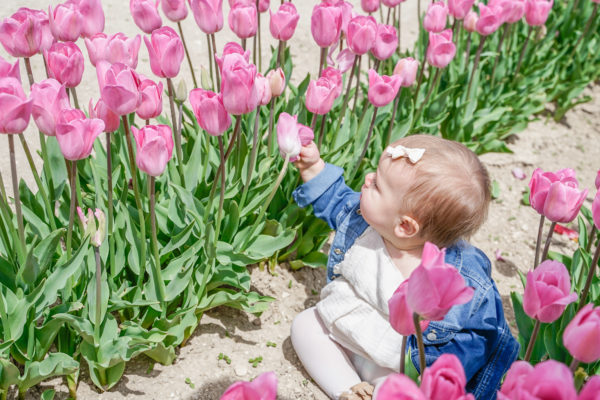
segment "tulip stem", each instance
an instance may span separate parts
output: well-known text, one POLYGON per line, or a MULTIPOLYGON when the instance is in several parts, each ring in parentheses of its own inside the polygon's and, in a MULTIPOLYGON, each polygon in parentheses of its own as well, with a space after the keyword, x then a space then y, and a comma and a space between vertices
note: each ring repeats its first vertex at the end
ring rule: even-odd
POLYGON ((25 241, 23 219, 21 205, 17 173, 15 157, 14 137, 12 133, 7 135, 9 146, 10 161, 11 169, 11 173, 13 188, 13 195, 17 217, 19 238, 21 242, 21 247, 26 250, 25 241))
POLYGON ((54 231, 57 229, 53 212, 45 188, 42 183, 39 175, 36 168, 28 145, 23 134, 18 134, 20 140, 31 170, 35 181, 38 187, 39 192, 41 195, 45 206, 51 229, 54 231))
POLYGON ((251 153, 250 163, 248 168, 246 182, 243 189, 242 196, 240 201, 239 210, 243 209, 247 195, 249 187, 251 184, 252 176, 255 166, 259 143, 258 140, 258 136, 260 117, 260 104, 256 109, 256 114, 254 124, 253 141, 253 145, 251 153))
POLYGON ((101 260, 99 251, 99 247, 94 245, 94 253, 95 257, 96 269, 95 284, 96 282, 95 316, 94 337, 99 344, 100 342, 100 336, 101 314, 101 276, 102 272, 101 265, 101 260))
POLYGON ((186 56, 192 77, 193 82, 195 88, 198 88, 198 86, 196 78, 191 59, 182 28, 180 20, 179 22, 178 20, 177 24, 180 35, 184 48, 186 56))
POLYGON ((471 75, 469 79, 469 83, 467 89, 465 102, 468 102, 470 97, 470 93, 475 73, 476 73, 480 58, 483 48, 487 36, 481 36, 478 48, 476 54, 472 71, 471 70, 471 75))
POLYGON ((361 76, 360 74, 361 72, 362 56, 358 56, 358 64, 356 76, 357 83, 356 84, 356 89, 355 89, 353 105, 351 113, 353 114, 356 108, 356 106, 358 98, 358 94, 360 90, 360 80, 361 76))
MULTIPOLYGON (((400 55, 401 51, 401 7, 402 3, 399 3, 397 7, 397 22, 398 26, 397 30, 398 40, 397 54, 400 55)), ((394 9, 394 14, 396 14, 396 9, 394 9)))
POLYGON ((367 137, 360 156, 351 173, 348 178, 349 184, 353 179, 358 170, 363 159, 367 151, 372 135, 377 114, 379 107, 375 107, 369 129, 367 137))
MULTIPOLYGON (((4 188, 4 182, 0 173, 0 186, 1 190, 0 203, 0 208, 4 216, 4 220, 6 223, 14 242, 13 245, 18 251, 18 258, 24 257, 26 252, 24 247, 22 243, 17 239, 18 235, 14 227, 12 220, 12 212, 10 209, 8 201, 4 188)), ((8 253, 11 257, 13 254, 8 247, 8 253)))
POLYGON ((268 143, 267 154, 270 158, 272 152, 273 144, 273 134, 272 136, 273 126, 274 111, 275 103, 275 97, 273 97, 270 102, 269 120, 268 127, 268 137, 267 141, 268 143))
POLYGON ((552 222, 548 234, 544 248, 542 252, 541 260, 542 262, 546 260, 548 258, 548 254, 552 236, 553 236, 554 229, 557 223, 556 222, 552 222))
POLYGON ((595 224, 592 224, 592 225, 588 241, 586 247, 586 251, 590 252, 591 247, 594 243, 596 237, 597 231, 595 224))
POLYGON ((585 304, 586 299, 588 295, 592 281, 594 277, 597 264, 600 257, 600 246, 598 246, 594 254, 592 262, 590 266, 585 286, 582 292, 577 310, 579 311, 585 304))
POLYGON ((393 7, 388 7, 388 11, 387 13, 386 20, 385 24, 388 25, 389 25, 390 19, 392 8, 393 7))
POLYGON ((322 115, 320 130, 319 133, 318 144, 318 148, 320 151, 322 144, 325 131, 324 130, 326 123, 326 119, 327 113, 322 115))
POLYGON ((539 255, 541 246, 541 242, 543 233, 543 229, 545 220, 545 216, 541 214, 539 224, 538 233, 535 252, 534 263, 533 268, 534 270, 537 266, 539 262, 539 255))
POLYGON ((400 89, 397 94, 394 100, 392 111, 392 114, 388 130, 387 138, 386 139, 385 146, 387 146, 390 144, 391 140, 392 133, 398 106, 399 106, 399 101, 402 93, 403 87, 400 87, 400 89))
POLYGON ((211 56, 212 61, 215 65, 214 66, 216 79, 217 83, 217 87, 215 91, 220 91, 221 89, 221 77, 220 72, 215 60, 216 48, 216 42, 214 33, 210 35, 212 43, 212 58, 211 56))
POLYGON ((589 18, 586 24, 582 33, 578 39, 578 40, 574 46, 572 51, 570 55, 571 59, 574 56, 579 45, 586 35, 590 28, 597 14, 599 5, 600 3, 595 3, 594 6, 592 13, 589 18))
POLYGON ((540 329, 541 323, 539 320, 536 320, 532 334, 526 352, 524 359, 524 361, 529 362, 531 358, 534 346, 540 329))
MULTIPOLYGON (((429 39, 427 38, 426 37, 425 46, 425 51, 424 51, 422 56, 421 67, 419 71, 419 75, 417 81, 417 88, 415 93, 414 102, 416 104, 418 99, 419 91, 423 80, 424 72, 426 65, 425 60, 426 62, 426 51, 428 44, 429 39)), ((420 5, 420 0, 418 2, 420 5)))
MULTIPOLYGON (((261 17, 260 12, 257 12, 258 27, 257 31, 258 39, 258 71, 261 72, 262 70, 262 50, 261 29, 261 17)), ((258 9, 258 4, 257 6, 257 11, 258 9)))
POLYGON ((350 74, 348 76, 348 81, 340 113, 335 132, 334 143, 341 125, 341 123, 344 118, 349 98, 349 95, 353 77, 356 70, 357 63, 358 59, 358 56, 355 56, 350 74))
POLYGON ((468 32, 466 45, 465 58, 465 65, 468 66, 470 56, 471 42, 471 32, 468 32))
MULTIPOLYGON (((211 88, 214 88, 215 82, 216 81, 214 77, 213 67, 214 57, 214 50, 212 49, 211 40, 211 35, 206 33, 208 51, 209 65, 210 78, 211 84, 211 88)), ((214 90, 219 90, 219 87, 214 90)), ((217 75, 218 73, 218 67, 217 69, 217 75)))
POLYGON ((183 171, 183 159, 181 139, 181 131, 178 126, 177 122, 177 118, 175 110, 174 99, 174 89, 173 84, 171 78, 167 78, 168 91, 170 107, 172 123, 174 134, 176 148, 177 160, 177 167, 180 177, 180 182, 181 186, 185 187, 185 179, 183 171))
POLYGON ((114 213, 113 208, 113 194, 112 171, 112 162, 111 145, 112 135, 110 132, 106 132, 106 149, 107 171, 107 194, 108 224, 108 228, 107 232, 109 245, 109 260, 111 277, 115 277, 116 270, 115 257, 113 230, 114 213))
POLYGON ((400 366, 399 373, 404 375, 405 371, 406 354, 407 340, 407 336, 403 335, 401 347, 401 351, 400 366))
POLYGON ((278 45, 278 49, 276 65, 275 69, 277 69, 282 65, 283 59, 283 51, 286 43, 280 40, 278 45))
POLYGON ((441 69, 437 68, 436 67, 436 71, 425 98, 421 104, 419 108, 415 114, 412 121, 411 128, 412 130, 412 127, 416 122, 420 116, 424 108, 432 94, 435 87, 436 87, 441 75, 441 69))
POLYGON ((241 41, 241 47, 242 47, 245 52, 247 48, 247 40, 246 38, 242 38, 241 41))
POLYGON ((75 108, 80 109, 79 102, 78 103, 78 98, 77 96, 75 87, 71 88, 70 87, 69 92, 70 92, 74 102, 75 108))
POLYGON ((289 162, 290 157, 288 153, 285 154, 284 164, 278 176, 269 196, 266 200, 259 214, 241 245, 240 248, 244 250, 249 240, 253 238, 256 230, 259 225, 279 187, 286 173, 289 162))
POLYGON ((493 66, 490 80, 491 84, 492 89, 493 88, 495 80, 495 74, 499 61, 503 44, 509 33, 511 25, 507 24, 506 23, 503 29, 503 33, 498 44, 497 50, 497 54, 495 58, 494 66, 493 66))
POLYGON ((528 34, 524 43, 523 46, 522 50, 520 54, 514 76, 516 77, 518 74, 520 70, 522 63, 524 57, 526 52, 527 46, 533 31, 533 26, 529 26, 528 34))
POLYGON ((317 76, 317 80, 320 77, 324 68, 324 65, 326 62, 328 48, 324 47, 321 48, 320 56, 319 67, 319 71, 317 76))
MULTIPOLYGON (((154 260, 152 264, 154 268, 154 275, 153 279, 158 295, 158 300, 162 303, 166 300, 164 282, 162 278, 160 256, 159 256, 157 236, 155 208, 155 177, 149 175, 148 185, 148 189, 150 200, 150 217, 152 241, 152 248, 154 260)), ((161 303, 162 312, 166 313, 166 304, 162 304, 161 303)))
POLYGON ((220 232, 223 210, 223 205, 224 201, 226 180, 225 171, 225 161, 224 148, 222 136, 218 136, 219 147, 220 157, 220 162, 223 167, 220 169, 221 175, 221 181, 219 203, 215 233, 215 242, 214 240, 215 253, 216 255, 216 249, 220 232))
POLYGON ((66 246, 67 256, 67 260, 71 258, 72 250, 72 235, 75 209, 77 201, 76 198, 76 191, 77 161, 70 161, 70 184, 71 187, 70 202, 69 223, 67 233, 66 246))
POLYGON ((417 313, 413 313, 413 320, 415 328, 415 334, 417 341, 419 353, 420 369, 420 376, 423 376, 426 365, 424 346, 423 338, 421 329, 419 321, 420 321, 420 317, 417 313))
POLYGON ((571 372, 575 373, 576 370, 579 365, 580 361, 574 358, 570 365, 569 366, 569 370, 570 368, 571 372))
POLYGON ((126 137, 132 180, 132 184, 134 191, 134 195, 138 214, 140 229, 140 260, 138 280, 138 287, 142 289, 144 279, 146 263, 146 245, 145 222, 137 178, 137 171, 134 157, 133 148, 129 124, 126 115, 122 115, 122 120, 126 137))
MULTIPOLYGON (((16 237, 16 233, 12 224, 11 212, 9 210, 8 205, 3 188, 3 186, 0 195, 0 211, 2 214, 3 219, 0 222, 0 232, 2 235, 2 239, 5 245, 6 250, 9 257, 13 260, 14 251, 13 251, 7 230, 8 229, 13 236, 11 237, 16 237), (7 227, 5 230, 4 222, 6 222, 7 227)), ((0 175, 0 185, 3 185, 3 182, 0 175)))

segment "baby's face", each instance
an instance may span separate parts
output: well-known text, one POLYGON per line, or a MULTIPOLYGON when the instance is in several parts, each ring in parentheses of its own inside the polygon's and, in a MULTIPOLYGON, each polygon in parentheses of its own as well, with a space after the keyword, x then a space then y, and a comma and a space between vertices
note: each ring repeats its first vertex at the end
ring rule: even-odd
POLYGON ((385 152, 380 159, 376 172, 367 174, 365 178, 365 182, 361 189, 360 208, 363 218, 381 235, 385 238, 392 239, 394 236, 393 230, 398 217, 404 215, 400 205, 400 198, 410 187, 414 178, 414 172, 405 160, 400 159, 394 160, 385 152))

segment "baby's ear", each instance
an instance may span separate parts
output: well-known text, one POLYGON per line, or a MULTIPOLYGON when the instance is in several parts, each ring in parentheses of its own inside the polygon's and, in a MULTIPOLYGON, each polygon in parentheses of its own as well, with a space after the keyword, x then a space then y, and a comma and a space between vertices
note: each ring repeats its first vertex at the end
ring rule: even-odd
POLYGON ((410 238, 414 237, 418 235, 420 231, 420 225, 416 220, 409 216, 403 215, 395 220, 394 230, 394 234, 397 238, 404 239, 410 238))

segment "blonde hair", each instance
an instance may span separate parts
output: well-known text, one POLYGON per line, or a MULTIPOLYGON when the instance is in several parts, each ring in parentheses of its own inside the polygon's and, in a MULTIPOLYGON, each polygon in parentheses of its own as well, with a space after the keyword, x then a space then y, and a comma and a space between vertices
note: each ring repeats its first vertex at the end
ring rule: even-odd
POLYGON ((401 209, 407 211, 417 220, 421 227, 421 236, 440 247, 447 247, 462 239, 467 239, 479 229, 486 219, 491 196, 490 181, 488 172, 476 155, 463 144, 429 135, 413 135, 398 140, 393 145, 399 144, 412 148, 425 148, 426 150, 421 160, 415 164, 411 164, 405 157, 393 162, 404 162, 411 166, 414 176, 411 187, 401 197, 401 209))

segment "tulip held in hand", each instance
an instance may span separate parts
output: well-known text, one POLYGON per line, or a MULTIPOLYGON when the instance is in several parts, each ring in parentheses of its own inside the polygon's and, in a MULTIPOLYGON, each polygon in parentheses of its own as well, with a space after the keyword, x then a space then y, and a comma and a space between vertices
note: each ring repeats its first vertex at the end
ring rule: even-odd
POLYGON ((80 160, 86 158, 91 154, 93 143, 96 138, 104 129, 104 122, 100 119, 88 119, 82 111, 78 109, 66 109, 61 111, 58 117, 56 125, 56 137, 62 153, 65 159, 72 161, 80 160))

